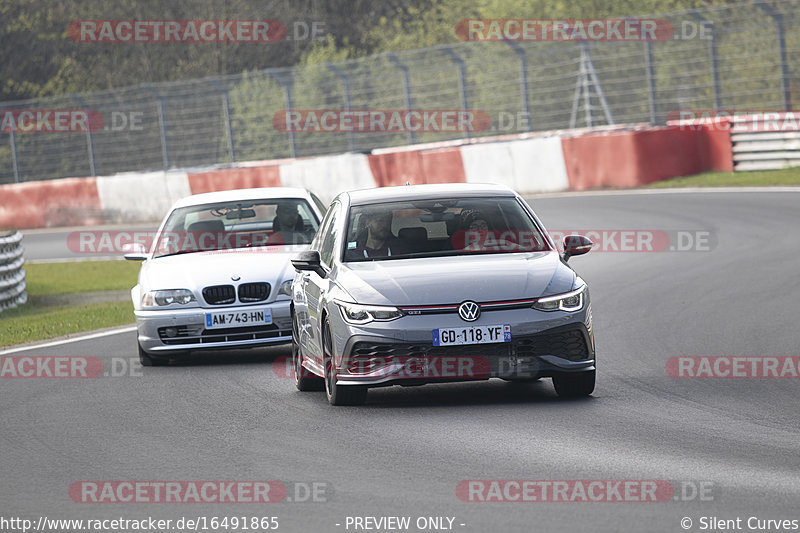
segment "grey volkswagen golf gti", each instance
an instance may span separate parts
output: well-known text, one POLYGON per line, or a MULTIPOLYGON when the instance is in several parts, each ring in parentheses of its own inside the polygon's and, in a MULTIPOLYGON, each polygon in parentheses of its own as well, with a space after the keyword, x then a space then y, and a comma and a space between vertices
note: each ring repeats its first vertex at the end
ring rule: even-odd
POLYGON ((588 396, 595 386, 595 352, 588 286, 567 263, 568 257, 589 252, 593 243, 581 236, 566 236, 561 254, 533 211, 517 193, 500 185, 446 184, 378 188, 341 193, 334 199, 309 250, 300 253, 291 261, 297 272, 292 286, 293 366, 298 390, 325 390, 331 405, 363 404, 369 387, 481 380, 497 377, 511 381, 530 381, 550 377, 559 396, 588 396))

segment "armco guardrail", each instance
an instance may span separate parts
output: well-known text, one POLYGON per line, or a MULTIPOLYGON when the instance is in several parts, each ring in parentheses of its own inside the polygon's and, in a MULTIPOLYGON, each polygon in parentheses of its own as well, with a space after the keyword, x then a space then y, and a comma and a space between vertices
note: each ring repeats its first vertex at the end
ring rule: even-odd
POLYGON ((781 113, 773 112, 731 117, 731 136, 734 171, 769 170, 800 166, 800 115, 796 112, 781 113))
MULTIPOLYGON (((95 132, 19 131, 0 127, 0 184, 75 176, 108 176, 123 172, 144 172, 221 165, 254 160, 310 157, 475 137, 481 133, 452 128, 417 131, 398 129, 341 132, 281 131, 272 121, 287 110, 480 110, 492 117, 491 134, 514 134, 615 124, 662 124, 674 111, 694 109, 792 110, 799 98, 800 3, 795 0, 754 0, 746 2, 661 2, 657 4, 698 4, 697 8, 645 17, 671 25, 674 33, 667 40, 547 42, 536 39, 517 41, 459 41, 428 48, 398 51, 336 62, 260 70, 210 78, 153 83, 22 101, 0 102, 4 113, 81 109, 102 115, 105 123, 95 132)), ((107 45, 125 55, 122 42, 107 45)), ((455 32, 459 17, 453 18, 451 32, 455 32)), ((627 2, 643 6, 652 2, 627 2)))
POLYGON ((0 311, 24 304, 27 300, 25 276, 25 271, 22 267, 24 263, 24 250, 21 243, 22 235, 18 230, 6 231, 0 230, 0 311))

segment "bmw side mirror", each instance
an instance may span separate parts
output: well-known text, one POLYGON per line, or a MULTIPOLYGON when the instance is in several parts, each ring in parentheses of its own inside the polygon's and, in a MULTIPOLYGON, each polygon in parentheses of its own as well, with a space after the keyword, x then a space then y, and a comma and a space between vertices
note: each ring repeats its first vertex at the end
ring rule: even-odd
POLYGON ((308 271, 315 272, 322 278, 326 277, 326 272, 322 266, 319 252, 316 250, 308 250, 299 253, 291 262, 294 268, 298 271, 308 271))
POLYGON ((573 256, 582 255, 590 251, 593 246, 593 242, 584 236, 578 235, 569 235, 564 238, 563 245, 563 251, 564 249, 563 257, 564 261, 568 261, 569 258, 573 256))
POLYGON ((147 256, 147 251, 144 245, 137 242, 131 243, 126 243, 122 245, 123 252, 126 252, 123 257, 127 260, 138 261, 142 261, 146 260, 147 256))

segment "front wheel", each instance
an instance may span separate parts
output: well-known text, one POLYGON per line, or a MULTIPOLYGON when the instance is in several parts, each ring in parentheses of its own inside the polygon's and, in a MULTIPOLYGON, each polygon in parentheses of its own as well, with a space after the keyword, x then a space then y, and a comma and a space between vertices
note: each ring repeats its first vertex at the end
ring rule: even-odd
POLYGON ((323 380, 304 367, 302 366, 303 357, 300 351, 298 332, 296 317, 292 318, 292 358, 296 388, 300 391, 319 391, 323 389, 323 380))
POLYGON ((152 355, 146 352, 138 342, 137 343, 140 362, 142 366, 160 366, 168 364, 168 359, 152 355))
POLYGON ((367 387, 363 386, 344 386, 336 384, 335 371, 335 367, 330 326, 327 319, 324 326, 323 341, 324 352, 323 356, 325 375, 325 385, 326 395, 330 404, 338 406, 345 405, 360 405, 365 402, 367 394, 367 387))
POLYGON ((568 397, 572 398, 579 397, 583 397, 591 395, 595 387, 595 370, 590 371, 570 373, 563 373, 556 375, 552 378, 555 390, 560 397, 568 397))

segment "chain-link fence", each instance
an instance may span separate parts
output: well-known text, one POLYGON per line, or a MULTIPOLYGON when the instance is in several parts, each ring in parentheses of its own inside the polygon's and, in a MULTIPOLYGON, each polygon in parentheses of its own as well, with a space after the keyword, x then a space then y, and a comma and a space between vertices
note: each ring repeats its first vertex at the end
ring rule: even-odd
POLYGON ((90 110, 102 114, 103 126, 94 132, 15 132, 0 128, 0 183, 52 178, 211 165, 241 161, 328 154, 466 137, 477 132, 383 131, 340 133, 286 132, 273 126, 273 117, 281 110, 337 109, 366 110, 484 110, 492 120, 492 127, 479 135, 536 131, 613 123, 663 123, 670 112, 685 109, 787 110, 800 99, 798 80, 800 32, 794 31, 800 21, 800 3, 795 1, 748 2, 647 17, 669 20, 675 32, 667 41, 635 42, 538 42, 524 41, 470 42, 378 55, 344 62, 284 69, 270 69, 238 75, 168 83, 149 84, 55 98, 0 103, 0 110, 90 110))

